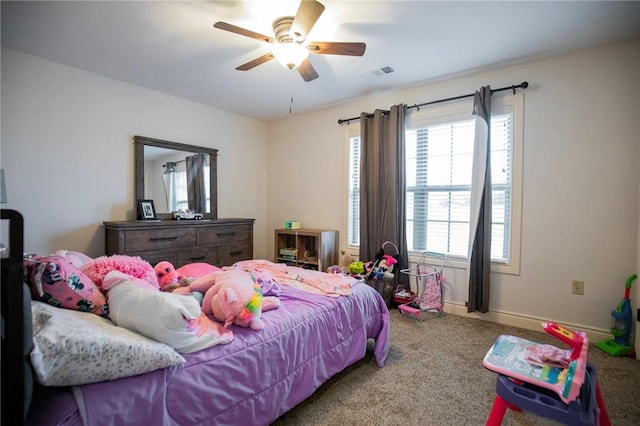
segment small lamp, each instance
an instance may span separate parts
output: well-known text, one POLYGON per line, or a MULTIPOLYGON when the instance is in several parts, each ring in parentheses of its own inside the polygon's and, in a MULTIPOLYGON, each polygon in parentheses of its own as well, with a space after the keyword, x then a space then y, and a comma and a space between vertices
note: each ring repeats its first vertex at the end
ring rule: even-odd
POLYGON ((163 166, 165 169, 165 170, 163 174, 167 174, 176 172, 177 170, 177 166, 176 162, 169 162, 169 161, 163 166))
POLYGON ((177 171, 177 163, 168 161, 167 163, 163 165, 165 169, 162 176, 167 208, 171 213, 175 208, 175 204, 173 201, 175 197, 175 188, 174 175, 177 171))

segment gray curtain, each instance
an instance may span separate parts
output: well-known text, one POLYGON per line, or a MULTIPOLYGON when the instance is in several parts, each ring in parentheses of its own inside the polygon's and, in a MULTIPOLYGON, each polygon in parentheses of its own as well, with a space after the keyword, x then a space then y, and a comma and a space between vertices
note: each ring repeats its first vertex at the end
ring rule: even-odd
POLYGON ((467 273, 469 288, 467 307, 468 312, 488 312, 489 306, 490 282, 491 236, 492 214, 492 204, 490 152, 491 90, 489 86, 484 86, 475 93, 473 112, 476 117, 474 151, 472 177, 470 227, 469 246, 467 273))
POLYGON ((188 207, 192 212, 201 213, 206 213, 206 199, 205 182, 204 169, 206 158, 205 154, 195 154, 186 158, 187 187, 188 203, 188 207))
MULTIPOLYGON (((400 268, 407 268, 406 217, 405 139, 405 125, 406 105, 402 104, 391 107, 390 111, 376 110, 373 114, 361 113, 360 214, 360 260, 373 260, 385 241, 390 241, 397 245, 402 264, 400 268)), ((397 273, 396 277, 406 282, 406 275, 397 273)), ((392 255, 396 253, 386 253, 392 255)))

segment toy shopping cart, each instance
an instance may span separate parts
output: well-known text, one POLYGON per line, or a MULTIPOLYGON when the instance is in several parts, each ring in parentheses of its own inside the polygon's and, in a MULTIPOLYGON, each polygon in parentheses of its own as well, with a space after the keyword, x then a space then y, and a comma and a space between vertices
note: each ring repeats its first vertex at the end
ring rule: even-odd
POLYGON ((399 272, 409 275, 409 282, 415 279, 415 292, 405 290, 405 294, 409 296, 409 300, 399 305, 399 309, 403 315, 409 316, 421 321, 428 314, 434 314, 442 317, 444 304, 442 287, 443 277, 442 272, 444 268, 446 260, 446 255, 433 252, 423 252, 418 262, 414 268, 404 269, 399 272), (436 259, 438 263, 434 264, 427 263, 427 259, 436 259))

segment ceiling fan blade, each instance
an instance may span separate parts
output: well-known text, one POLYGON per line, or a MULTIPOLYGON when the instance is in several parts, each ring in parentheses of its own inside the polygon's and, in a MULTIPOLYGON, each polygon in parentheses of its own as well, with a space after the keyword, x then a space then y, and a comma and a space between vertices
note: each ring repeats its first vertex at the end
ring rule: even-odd
POLYGON ((245 71, 249 70, 270 60, 274 58, 274 57, 273 53, 269 52, 269 53, 255 59, 237 67, 236 66, 236 70, 245 71))
POLYGON ((306 83, 307 82, 312 81, 319 77, 318 73, 307 58, 296 68, 306 83))
POLYGON ((307 47, 310 53, 319 54, 348 55, 346 56, 363 56, 366 49, 366 44, 359 42, 314 42, 309 43, 307 47))
POLYGON ((277 41, 272 37, 268 36, 245 29, 228 23, 222 22, 216 22, 213 27, 227 31, 237 34, 252 38, 269 43, 274 43, 277 41))
POLYGON ((295 40, 304 40, 323 12, 325 8, 325 6, 314 0, 301 0, 301 2, 297 12, 291 25, 290 32, 291 37, 295 40))

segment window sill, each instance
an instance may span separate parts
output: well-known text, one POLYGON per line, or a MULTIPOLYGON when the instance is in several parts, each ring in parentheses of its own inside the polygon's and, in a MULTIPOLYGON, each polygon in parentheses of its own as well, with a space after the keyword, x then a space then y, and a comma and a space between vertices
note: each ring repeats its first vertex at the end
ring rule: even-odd
MULTIPOLYGON (((491 272, 503 274, 520 275, 519 264, 499 262, 491 261, 491 272)), ((467 260, 463 258, 447 258, 445 265, 445 269, 450 268, 466 270, 467 266, 467 260)), ((409 253, 409 262, 414 264, 420 261, 421 255, 416 253, 409 253)), ((437 264, 442 263, 440 259, 424 257, 422 261, 428 264, 437 264)))
MULTIPOLYGON (((520 275, 520 271, 519 262, 508 263, 500 262, 491 262, 491 272, 495 273, 513 275, 520 275)), ((449 268, 466 270, 467 266, 466 258, 447 258, 445 265, 445 269, 449 268)), ((414 265, 421 260, 421 253, 412 252, 414 253, 409 253, 409 263, 414 265)), ((348 246, 346 251, 356 259, 359 259, 359 248, 356 246, 348 246)), ((426 257, 422 259, 423 263, 438 265, 441 263, 441 259, 431 258, 426 257)), ((366 262, 373 259, 360 259, 366 262)))

